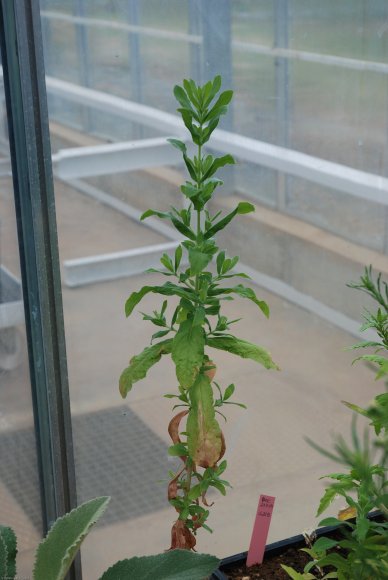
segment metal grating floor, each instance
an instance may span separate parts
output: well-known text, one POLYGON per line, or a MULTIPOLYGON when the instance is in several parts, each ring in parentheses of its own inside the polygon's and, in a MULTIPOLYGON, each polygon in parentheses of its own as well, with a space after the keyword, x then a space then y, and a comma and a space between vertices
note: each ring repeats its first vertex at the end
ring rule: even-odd
MULTIPOLYGON (((136 517, 162 509, 168 506, 166 495, 167 480, 167 471, 175 467, 167 453, 167 444, 163 441, 128 407, 122 406, 73 417, 73 435, 75 448, 78 498, 80 503, 95 496, 108 495, 112 497, 109 507, 101 521, 102 525, 136 517)), ((38 483, 36 477, 34 432, 31 428, 0 434, 1 480, 37 529, 40 529, 40 503, 38 483)))

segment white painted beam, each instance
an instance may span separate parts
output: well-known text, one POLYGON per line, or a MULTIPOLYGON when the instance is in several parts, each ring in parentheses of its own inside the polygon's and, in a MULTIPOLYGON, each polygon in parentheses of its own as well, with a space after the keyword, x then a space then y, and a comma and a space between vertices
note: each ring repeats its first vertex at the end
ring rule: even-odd
POLYGON ((111 114, 130 121, 139 123, 166 134, 172 133, 186 140, 188 135, 187 131, 179 117, 142 104, 137 103, 106 93, 92 89, 83 87, 67 81, 47 76, 46 81, 47 89, 50 95, 54 95, 66 100, 106 113, 111 114))
POLYGON ((252 43, 237 41, 233 41, 232 47, 242 52, 256 54, 274 58, 282 58, 294 61, 305 62, 328 66, 332 66, 350 70, 365 71, 383 74, 388 74, 388 64, 384 62, 363 60, 334 55, 324 54, 298 50, 287 48, 273 47, 252 43))
POLYGON ((286 173, 354 196, 365 200, 388 205, 388 178, 365 172, 296 151, 220 130, 213 132, 212 145, 216 150, 234 155, 240 159, 286 173))
MULTIPOLYGON (((216 130, 212 137, 212 148, 222 152, 231 153, 239 159, 280 171, 369 201, 388 205, 388 178, 365 172, 288 149, 222 130, 216 130)), ((139 122, 156 130, 175 135, 183 139, 187 139, 187 131, 179 117, 156 109, 91 89, 48 77, 47 86, 49 92, 70 100, 111 114, 115 114, 129 120, 139 122)))
POLYGON ((70 287, 76 287, 99 282, 108 281, 124 277, 143 273, 150 268, 162 268, 160 261, 160 257, 164 252, 172 257, 179 242, 168 242, 124 251, 70 260, 64 261, 64 280, 66 285, 70 287))
POLYGON ((181 162, 181 154, 163 138, 153 138, 134 141, 98 145, 63 149, 52 156, 53 166, 56 176, 62 179, 71 179, 92 176, 104 175, 165 165, 173 165, 181 162))

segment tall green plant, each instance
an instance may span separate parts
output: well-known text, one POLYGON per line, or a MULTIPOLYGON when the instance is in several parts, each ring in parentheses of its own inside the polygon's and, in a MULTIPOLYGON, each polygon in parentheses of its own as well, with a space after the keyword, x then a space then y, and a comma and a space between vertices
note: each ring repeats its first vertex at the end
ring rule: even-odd
POLYGON ((270 369, 278 368, 263 348, 232 335, 229 328, 238 320, 231 320, 222 313, 221 304, 238 296, 251 300, 265 316, 269 317, 269 308, 265 302, 258 299, 254 291, 240 283, 225 284, 235 278, 250 278, 246 274, 234 271, 240 258, 227 256, 225 251, 217 246, 215 236, 237 216, 255 211, 251 203, 242 201, 228 215, 212 214, 207 206, 215 191, 223 182, 215 175, 222 166, 236 163, 230 154, 217 157, 203 151, 222 115, 226 114, 233 94, 231 90, 221 91, 221 76, 199 87, 193 80, 183 80, 183 86, 175 86, 174 93, 183 122, 190 134, 195 151, 192 157, 184 141, 169 138, 171 145, 180 150, 190 178, 180 188, 186 202, 184 209, 171 208, 168 212, 149 210, 142 215, 142 220, 151 216, 170 221, 172 225, 184 238, 175 251, 174 260, 164 253, 160 260, 164 270, 152 270, 169 279, 164 284, 144 287, 130 295, 125 305, 125 312, 128 317, 146 294, 152 293, 176 299, 171 317, 167 313, 167 300, 164 300, 159 310, 143 315, 143 319, 149 321, 158 328, 151 338, 151 345, 132 358, 120 378, 120 394, 126 398, 134 383, 145 377, 149 369, 165 355, 170 355, 175 365, 178 388, 176 393, 167 393, 165 397, 176 398, 182 410, 171 419, 168 429, 173 443, 169 449, 171 455, 180 457, 182 464, 177 473, 171 473, 171 480, 168 486, 168 500, 178 513, 178 518, 172 527, 171 548, 193 549, 196 543, 195 534, 200 527, 211 531, 206 523, 209 513, 206 495, 209 488, 215 488, 224 496, 229 483, 222 478, 228 462, 221 460, 225 452, 224 438, 216 416, 223 405, 236 404, 231 399, 235 389, 232 383, 223 390, 214 380, 216 366, 207 352, 209 348, 227 351, 238 356, 251 359, 270 369))

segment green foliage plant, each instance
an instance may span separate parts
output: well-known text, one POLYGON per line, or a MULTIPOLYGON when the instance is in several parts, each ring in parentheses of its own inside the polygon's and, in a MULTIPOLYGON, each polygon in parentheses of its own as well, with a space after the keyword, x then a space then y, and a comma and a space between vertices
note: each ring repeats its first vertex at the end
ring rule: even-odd
POLYGON ((237 216, 253 212, 255 207, 249 202, 241 201, 233 211, 224 216, 219 212, 213 215, 207 206, 215 191, 223 182, 215 175, 219 169, 235 162, 231 154, 215 157, 204 150, 222 115, 226 114, 233 92, 229 90, 221 92, 221 76, 199 87, 193 80, 183 80, 183 86, 175 86, 174 95, 179 104, 178 110, 189 133, 195 153, 191 157, 186 143, 177 139, 168 139, 182 154, 189 178, 180 188, 186 203, 183 209, 172 208, 165 212, 148 210, 141 216, 142 220, 151 216, 170 221, 172 225, 183 237, 176 250, 174 260, 164 253, 160 260, 164 269, 151 271, 168 278, 164 284, 144 287, 130 295, 125 305, 126 317, 130 316, 143 297, 151 293, 174 299, 172 316, 167 315, 167 298, 153 314, 143 314, 143 318, 157 327, 151 339, 151 345, 132 358, 120 377, 120 393, 125 398, 135 382, 145 377, 149 369, 159 361, 163 355, 170 355, 175 366, 178 387, 176 393, 167 393, 165 397, 177 399, 176 407, 183 407, 171 420, 168 428, 172 443, 168 453, 181 459, 181 466, 176 473, 170 473, 171 479, 168 486, 168 499, 178 514, 171 533, 171 548, 195 549, 197 529, 202 528, 211 531, 206 522, 209 514, 209 505, 206 499, 207 490, 214 488, 224 495, 229 484, 222 476, 227 466, 226 460, 221 460, 225 451, 224 437, 217 419, 221 407, 236 403, 231 400, 236 386, 231 384, 223 390, 214 379, 216 367, 207 349, 219 349, 257 362, 269 370, 277 368, 270 355, 263 348, 239 338, 230 332, 230 327, 238 320, 230 320, 221 310, 222 303, 237 296, 251 300, 265 316, 269 317, 269 308, 250 287, 234 282, 235 278, 249 278, 245 273, 235 271, 239 258, 227 256, 225 250, 218 248, 215 237, 237 216))
MULTIPOLYGON (((346 468, 342 472, 325 475, 330 481, 319 504, 317 516, 321 516, 337 496, 344 498, 348 508, 341 510, 337 517, 324 518, 318 525, 341 525, 340 529, 342 536, 338 540, 322 537, 312 546, 311 550, 305 549, 312 558, 301 575, 291 568, 283 567, 290 577, 295 579, 336 578, 340 580, 382 580, 388 578, 388 483, 387 478, 388 456, 388 392, 383 392, 375 397, 371 405, 365 409, 348 402, 344 402, 347 407, 369 420, 369 426, 361 440, 356 427, 356 415, 353 416, 350 445, 343 437, 337 436, 334 445, 334 452, 328 451, 309 441, 318 451, 346 468), (377 510, 381 511, 382 517, 380 521, 369 518, 369 513, 377 510)), ((380 273, 374 280, 371 267, 368 267, 358 283, 348 285, 370 295, 378 305, 377 311, 373 313, 366 311, 361 331, 372 329, 377 333, 377 340, 357 343, 351 349, 374 348, 373 354, 366 354, 358 357, 355 361, 362 360, 377 367, 376 379, 383 379, 388 373, 388 287, 386 282, 382 281, 380 273)))
MULTIPOLYGON (((110 500, 110 497, 98 497, 84 503, 56 520, 46 536, 40 543, 36 552, 32 580, 64 580, 77 553, 82 543, 93 526, 104 512, 110 500)), ((216 557, 205 554, 192 553, 185 550, 174 550, 167 553, 121 560, 112 566, 101 576, 100 580, 121 580, 125 579, 148 580, 154 578, 160 580, 202 580, 210 576, 219 565, 219 561, 216 557)), ((16 564, 17 544, 16 537, 12 529, 4 526, 0 526, 0 580, 16 580, 16 564)))

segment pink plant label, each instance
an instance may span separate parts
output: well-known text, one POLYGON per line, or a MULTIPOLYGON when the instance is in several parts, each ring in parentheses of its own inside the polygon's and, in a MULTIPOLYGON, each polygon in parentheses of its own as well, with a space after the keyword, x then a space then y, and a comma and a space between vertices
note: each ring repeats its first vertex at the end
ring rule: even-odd
POLYGON ((251 566, 255 564, 261 564, 263 561, 265 548, 273 511, 275 501, 275 497, 266 495, 260 495, 258 507, 254 524, 250 545, 246 562, 247 566, 251 566))

